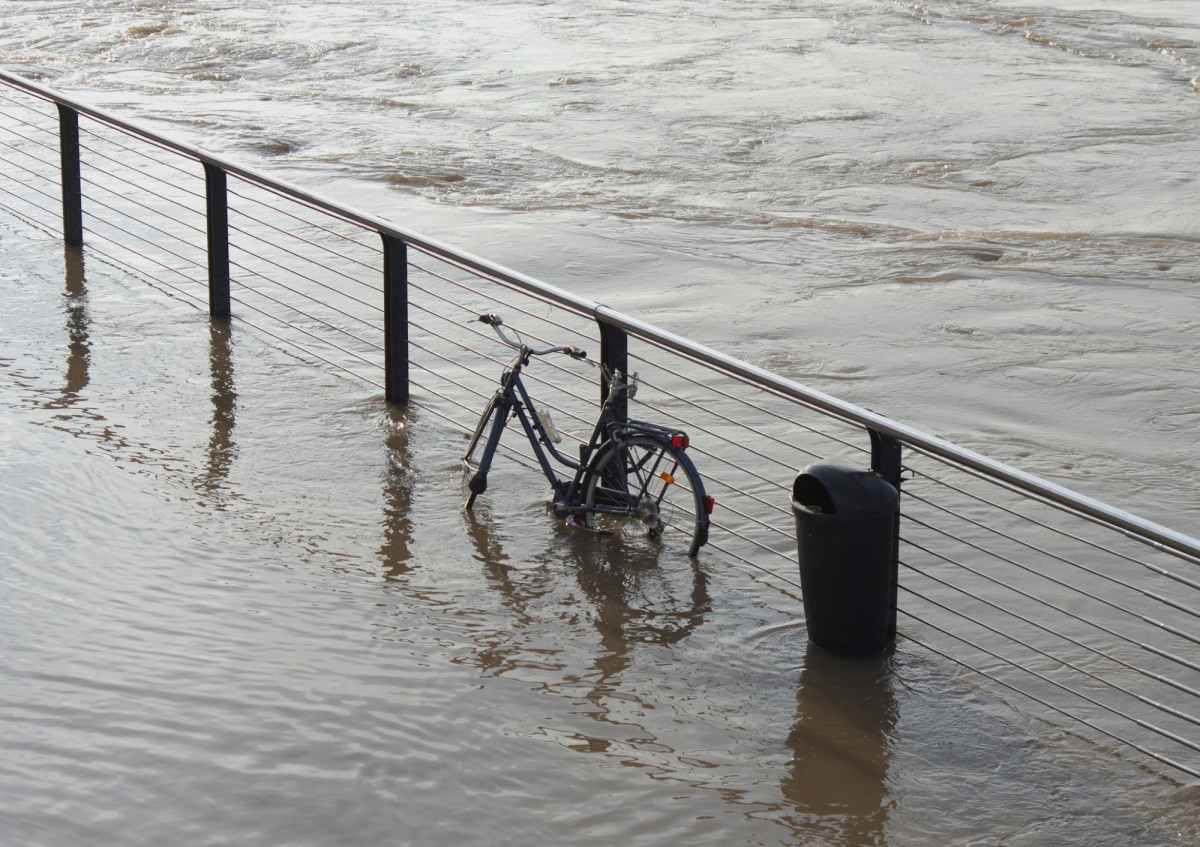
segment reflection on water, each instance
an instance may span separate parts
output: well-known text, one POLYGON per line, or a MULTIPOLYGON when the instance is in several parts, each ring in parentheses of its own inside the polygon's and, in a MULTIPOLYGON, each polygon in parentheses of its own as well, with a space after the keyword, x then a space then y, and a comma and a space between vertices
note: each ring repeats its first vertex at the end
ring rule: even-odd
MULTIPOLYGON (((65 245, 62 304, 66 333, 66 355, 61 388, 45 389, 28 384, 35 405, 55 412, 53 426, 58 430, 98 441, 115 456, 128 455, 134 463, 181 469, 187 466, 183 452, 133 438, 129 426, 111 421, 93 396, 110 389, 112 381, 124 378, 126 361, 141 369, 146 363, 133 358, 120 362, 107 358, 103 369, 97 368, 93 356, 92 306, 90 302, 84 249, 65 245)), ((232 333, 228 321, 211 321, 208 326, 211 417, 203 463, 198 472, 186 472, 187 483, 218 511, 224 509, 222 496, 228 496, 227 485, 230 470, 238 452, 234 436, 238 398, 235 386, 232 333)))
POLYGON ((55 419, 61 428, 67 420, 82 419, 104 423, 104 418, 92 409, 84 394, 92 379, 92 362, 91 319, 84 255, 82 247, 65 245, 63 249, 64 265, 64 287, 61 301, 64 314, 67 339, 62 389, 36 391, 36 405, 49 410, 56 410, 55 419))
POLYGON ((790 771, 781 784, 782 793, 808 825, 839 835, 839 842, 857 845, 882 844, 891 800, 888 790, 891 738, 897 711, 891 677, 892 651, 866 658, 848 658, 829 653, 809 643, 797 695, 796 717, 786 743, 793 754, 790 771))
POLYGON ((232 338, 228 321, 212 320, 209 325, 210 343, 211 402, 212 406, 211 431, 204 474, 197 481, 198 490, 210 496, 218 494, 228 477, 229 471, 238 450, 233 438, 237 400, 237 394, 234 388, 234 373, 232 357, 232 338))
MULTIPOLYGON (((701 628, 711 607, 707 576, 696 560, 636 557, 613 539, 558 523, 547 558, 562 566, 550 574, 530 574, 530 569, 514 567, 488 506, 480 503, 473 510, 462 512, 467 531, 492 588, 500 593, 505 607, 514 615, 516 632, 497 639, 477 654, 480 668, 490 674, 527 663, 530 646, 520 631, 537 625, 533 610, 544 595, 561 589, 553 584, 565 572, 571 573, 586 602, 586 616, 598 636, 597 646, 582 677, 587 682, 581 697, 591 705, 586 715, 602 724, 621 724, 613 715, 612 700, 621 687, 622 675, 630 669, 639 646, 673 647, 701 628)), ((578 738, 573 749, 589 752, 608 752, 612 747, 606 731, 578 738)))
POLYGON ((412 555, 410 544, 413 528, 411 516, 412 496, 412 484, 411 475, 412 459, 409 448, 409 430, 406 412, 390 404, 384 404, 388 418, 385 424, 385 452, 387 459, 382 496, 383 508, 383 542, 379 550, 385 580, 395 580, 408 570, 412 555))
POLYGON ((64 403, 74 402, 89 383, 90 350, 88 305, 83 251, 81 247, 66 245, 64 249, 65 275, 65 302, 68 338, 68 354, 65 385, 63 391, 64 403))
MULTIPOLYGON (((570 570, 595 613, 595 625, 608 654, 614 657, 626 656, 632 643, 652 643, 669 647, 695 632, 703 623, 712 603, 708 591, 708 578, 698 561, 684 557, 653 556, 638 550, 636 556, 614 539, 573 526, 559 525, 553 556, 570 570)), ((518 609, 525 605, 524 589, 510 577, 510 561, 489 510, 485 507, 462 512, 468 534, 494 586, 502 592, 511 608, 518 609)))
POLYGON ((597 612, 596 625, 604 644, 613 655, 623 655, 631 642, 652 643, 667 646, 677 643, 693 633, 702 625, 711 606, 707 576, 696 560, 680 557, 632 556, 616 541, 568 528, 575 541, 571 546, 571 563, 580 587, 597 612))
MULTIPOLYGON (((503 606, 511 617, 511 630, 518 633, 532 626, 533 618, 527 607, 540 593, 533 587, 513 578, 511 563, 502 543, 500 534, 486 503, 476 508, 462 511, 462 518, 477 561, 482 564, 488 585, 499 593, 503 606)), ((524 652, 523 645, 515 644, 510 633, 484 636, 473 659, 484 675, 497 675, 519 664, 518 654, 524 652)))

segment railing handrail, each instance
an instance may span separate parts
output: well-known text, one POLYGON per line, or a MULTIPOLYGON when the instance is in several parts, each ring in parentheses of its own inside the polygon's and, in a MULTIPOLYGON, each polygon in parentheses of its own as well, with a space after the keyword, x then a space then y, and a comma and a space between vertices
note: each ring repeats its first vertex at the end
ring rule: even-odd
POLYGON ((916 449, 977 472, 1019 490, 1120 529, 1139 541, 1200 560, 1200 540, 1163 526, 952 443, 702 345, 535 278, 398 225, 194 145, 183 143, 15 74, 0 70, 0 81, 181 154, 364 227, 398 239, 423 252, 518 289, 573 312, 618 328, 648 343, 663 347, 736 377, 745 382, 802 403, 850 423, 888 435, 916 449))

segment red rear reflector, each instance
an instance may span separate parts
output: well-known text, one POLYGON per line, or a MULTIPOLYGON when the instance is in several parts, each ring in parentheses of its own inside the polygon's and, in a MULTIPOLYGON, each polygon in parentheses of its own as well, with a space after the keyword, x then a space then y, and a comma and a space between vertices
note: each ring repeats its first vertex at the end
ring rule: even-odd
POLYGON ((672 448, 679 449, 684 449, 688 448, 690 441, 688 435, 676 434, 671 436, 670 443, 672 448))
POLYGON ((704 506, 706 514, 711 515, 715 506, 715 498, 711 496, 706 496, 704 499, 704 506))

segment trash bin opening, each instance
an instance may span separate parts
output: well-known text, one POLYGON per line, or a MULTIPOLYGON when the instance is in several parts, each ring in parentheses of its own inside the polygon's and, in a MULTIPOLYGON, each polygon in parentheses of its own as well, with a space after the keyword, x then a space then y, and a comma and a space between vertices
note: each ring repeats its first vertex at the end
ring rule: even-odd
POLYGON ((793 501, 796 505, 811 511, 832 514, 837 512, 831 494, 822 482, 812 475, 803 473, 796 477, 793 488, 793 501))

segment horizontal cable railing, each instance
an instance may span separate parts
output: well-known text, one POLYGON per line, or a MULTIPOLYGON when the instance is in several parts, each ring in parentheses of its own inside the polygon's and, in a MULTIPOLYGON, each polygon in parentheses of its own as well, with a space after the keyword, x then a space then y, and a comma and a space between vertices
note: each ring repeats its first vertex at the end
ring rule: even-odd
MULTIPOLYGON (((603 306, 195 147, 180 143, 20 77, 0 72, 0 211, 66 238, 218 318, 227 314, 293 353, 375 386, 391 401, 406 401, 466 440, 509 357, 477 316, 496 311, 530 343, 575 345, 640 376, 630 416, 677 426, 691 434, 691 454, 717 504, 708 551, 772 589, 800 599, 791 482, 805 465, 831 459, 876 471, 901 486, 898 635, 973 674, 994 694, 1101 747, 1136 751, 1176 772, 1200 778, 1200 542, 720 353, 603 306)), ((526 372, 532 392, 552 411, 564 436, 586 442, 601 395, 596 366, 547 356, 526 372)), ((513 437, 502 444, 511 458, 535 467, 529 447, 513 437)))

